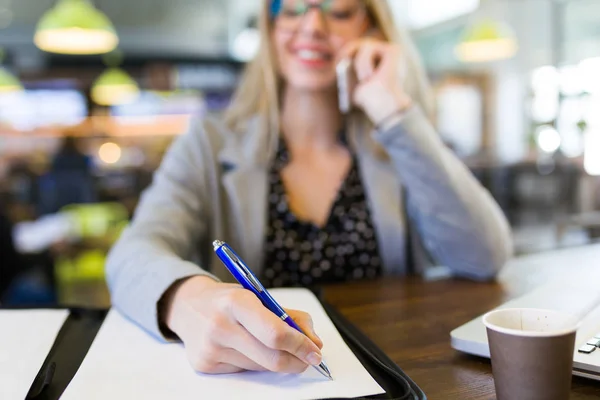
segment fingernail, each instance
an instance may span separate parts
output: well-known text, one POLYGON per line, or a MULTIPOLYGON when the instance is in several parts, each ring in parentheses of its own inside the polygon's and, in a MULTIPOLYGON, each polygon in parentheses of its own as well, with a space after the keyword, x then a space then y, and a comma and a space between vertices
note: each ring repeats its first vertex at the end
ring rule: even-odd
POLYGON ((318 365, 320 364, 322 359, 320 355, 315 352, 312 352, 307 356, 306 361, 311 365, 318 365))

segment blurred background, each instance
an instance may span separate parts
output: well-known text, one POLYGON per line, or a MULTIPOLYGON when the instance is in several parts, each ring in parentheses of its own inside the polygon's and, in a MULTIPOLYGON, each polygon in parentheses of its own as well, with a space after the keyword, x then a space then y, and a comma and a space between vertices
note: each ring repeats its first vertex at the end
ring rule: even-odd
MULTIPOLYGON (((151 182, 152 175, 173 138, 187 130, 191 118, 222 111, 227 105, 245 62, 252 58, 259 43, 255 17, 263 0, 0 0, 0 264, 0 295, 5 304, 63 304, 89 306, 107 306, 108 296, 102 281, 105 254, 131 216, 142 190, 151 182)), ((496 199, 513 225, 517 253, 523 254, 589 243, 600 237, 600 26, 600 1, 593 0, 390 0, 396 19, 411 31, 434 87, 436 111, 433 120, 445 142, 460 156, 496 199)))

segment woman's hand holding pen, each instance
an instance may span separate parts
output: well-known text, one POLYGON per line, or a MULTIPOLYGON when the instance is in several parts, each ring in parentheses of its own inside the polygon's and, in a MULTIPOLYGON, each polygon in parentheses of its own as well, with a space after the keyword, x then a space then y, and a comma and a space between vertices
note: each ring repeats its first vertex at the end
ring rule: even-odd
POLYGON ((194 277, 183 282, 172 295, 167 306, 166 324, 177 334, 184 344, 188 358, 193 368, 198 372, 215 374, 239 372, 245 370, 265 370, 284 373, 298 373, 303 371, 310 365, 318 365, 322 358, 320 350, 323 344, 313 330, 312 321, 309 315, 300 311, 286 310, 299 326, 307 333, 308 337, 290 327, 261 304, 260 300, 251 292, 236 285, 220 283, 206 277, 194 277))
POLYGON ((404 89, 404 68, 405 59, 399 46, 391 43, 372 38, 365 38, 348 44, 341 51, 338 56, 339 61, 346 58, 353 60, 354 69, 358 81, 352 97, 354 103, 362 109, 375 125, 379 125, 392 115, 403 112, 411 106, 412 101, 404 89))

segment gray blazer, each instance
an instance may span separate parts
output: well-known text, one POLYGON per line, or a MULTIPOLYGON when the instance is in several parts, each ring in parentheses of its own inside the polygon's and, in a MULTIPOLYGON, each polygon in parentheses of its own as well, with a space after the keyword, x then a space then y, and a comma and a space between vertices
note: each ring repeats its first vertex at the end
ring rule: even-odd
MULTIPOLYGON (((261 273, 267 216, 268 170, 274 151, 257 119, 249 121, 243 134, 229 130, 218 120, 206 119, 197 123, 194 129, 177 139, 167 153, 150 186, 143 194, 132 222, 111 251, 107 264, 107 276, 114 306, 151 333, 162 338, 157 319, 157 304, 164 292, 176 281, 189 276, 207 274, 224 281, 231 281, 232 277, 214 255, 211 244, 214 239, 226 240, 257 273, 261 273)), ((460 161, 445 146, 419 107, 414 107, 389 129, 381 132, 355 125, 348 126, 349 136, 354 139, 359 165, 373 219, 385 272, 390 275, 402 275, 427 268, 426 255, 436 263, 446 266, 456 275, 478 280, 492 279, 512 253, 510 228, 497 204, 460 161), (416 264, 416 270, 409 270, 407 259, 407 214, 410 222, 416 264)))

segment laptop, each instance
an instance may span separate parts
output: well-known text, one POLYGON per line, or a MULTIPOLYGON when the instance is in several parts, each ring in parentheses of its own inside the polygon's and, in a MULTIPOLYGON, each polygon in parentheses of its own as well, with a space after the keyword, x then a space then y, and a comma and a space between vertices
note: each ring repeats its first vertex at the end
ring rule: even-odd
MULTIPOLYGON (((568 312, 580 318, 581 323, 577 333, 575 347, 573 373, 575 375, 600 381, 600 343, 592 347, 585 344, 598 342, 595 337, 600 338, 600 291, 593 276, 579 276, 573 279, 556 281, 546 284, 523 296, 510 301, 497 308, 540 308, 568 312)), ((489 358, 490 354, 487 339, 486 329, 482 321, 482 315, 459 327, 451 332, 451 344, 454 349, 466 353, 483 357, 489 358)))

